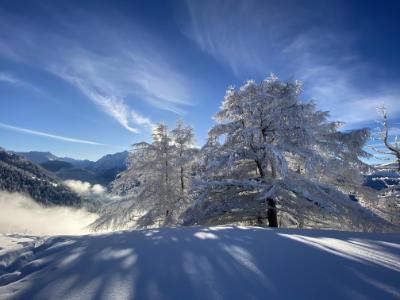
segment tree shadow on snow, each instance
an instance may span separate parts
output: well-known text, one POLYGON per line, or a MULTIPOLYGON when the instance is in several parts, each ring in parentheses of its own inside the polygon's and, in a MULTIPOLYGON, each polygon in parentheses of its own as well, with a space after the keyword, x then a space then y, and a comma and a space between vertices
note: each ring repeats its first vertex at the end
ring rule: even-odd
POLYGON ((400 292, 397 287, 400 280, 399 235, 381 235, 327 231, 317 231, 281 229, 276 230, 244 227, 215 226, 207 227, 168 228, 134 231, 124 231, 100 235, 54 237, 33 250, 34 254, 31 259, 9 269, 9 273, 20 272, 12 281, 0 287, 0 294, 9 299, 217 299, 353 299, 357 298, 390 299, 400 299, 400 292))

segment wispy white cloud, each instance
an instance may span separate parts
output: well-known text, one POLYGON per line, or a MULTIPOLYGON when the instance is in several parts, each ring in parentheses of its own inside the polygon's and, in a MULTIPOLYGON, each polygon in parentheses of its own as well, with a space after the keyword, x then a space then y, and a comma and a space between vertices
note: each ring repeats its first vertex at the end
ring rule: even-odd
POLYGON ((0 72, 0 81, 6 82, 8 83, 15 84, 19 82, 19 80, 18 80, 11 74, 3 72, 0 72))
POLYGON ((150 119, 140 114, 133 108, 134 104, 129 99, 134 98, 138 101, 147 103, 154 107, 180 114, 186 113, 180 106, 193 105, 189 100, 189 92, 184 88, 189 85, 182 76, 171 69, 164 61, 159 59, 157 55, 151 56, 152 50, 148 50, 145 54, 136 49, 132 49, 125 45, 119 49, 126 49, 120 52, 116 48, 113 57, 105 56, 99 56, 86 49, 70 49, 66 56, 63 60, 54 61, 47 67, 49 71, 67 81, 78 88, 91 100, 95 103, 109 115, 117 120, 123 127, 132 132, 140 132, 137 128, 131 125, 142 126, 150 128, 154 125, 150 119), (152 62, 146 56, 153 57, 152 62))
POLYGON ((76 86, 91 100, 95 103, 109 115, 115 119, 125 128, 133 133, 137 133, 139 131, 137 129, 130 126, 129 124, 131 119, 135 124, 142 125, 146 123, 141 120, 143 119, 148 121, 147 125, 151 125, 151 121, 143 117, 136 113, 125 104, 122 99, 118 99, 114 97, 110 96, 108 97, 96 92, 94 88, 93 88, 81 78, 59 72, 55 69, 54 72, 65 80, 76 86), (138 118, 143 122, 136 122, 138 118), (133 116, 137 117, 136 120, 133 116))
POLYGON ((24 128, 14 126, 2 123, 0 123, 0 127, 10 130, 35 135, 46 137, 50 138, 64 141, 69 142, 86 144, 95 145, 99 145, 104 146, 105 144, 95 142, 86 140, 79 139, 60 136, 42 132, 40 131, 32 130, 24 128))
MULTIPOLYGON (((314 7, 312 15, 306 6, 292 2, 249 1, 197 1, 187 0, 185 13, 180 21, 182 32, 203 51, 213 56, 216 60, 229 68, 239 79, 245 79, 264 76, 272 72, 303 81, 305 96, 314 98, 317 102, 319 109, 331 111, 332 119, 345 121, 348 127, 358 126, 362 123, 372 122, 377 118, 376 107, 384 103, 393 116, 400 117, 400 90, 398 82, 382 82, 368 78, 368 74, 372 74, 377 70, 359 59, 353 49, 355 41, 354 35, 335 26, 310 26, 310 24, 322 24, 323 15, 314 12, 319 10, 314 7), (371 80, 375 83, 370 85, 371 80)), ((334 3, 322 4, 317 1, 311 5, 335 5, 334 3)))
POLYGON ((131 117, 134 123, 135 123, 139 125, 146 125, 150 127, 154 127, 155 124, 151 122, 149 118, 144 117, 136 113, 136 112, 132 110, 131 113, 131 117))
POLYGON ((269 17, 260 15, 260 11, 255 8, 257 4, 253 1, 186 1, 186 11, 182 14, 181 26, 182 32, 199 46, 201 50, 211 55, 224 64, 230 67, 235 74, 239 76, 242 71, 248 70, 266 72, 263 68, 267 64, 262 59, 258 50, 254 45, 258 42, 262 42, 257 31, 262 26, 264 31, 270 29, 265 25, 263 21, 269 17))
POLYGON ((21 79, 10 73, 4 72, 0 72, 0 82, 4 82, 9 84, 14 85, 18 87, 22 87, 27 88, 38 93, 43 94, 43 93, 40 89, 33 85, 21 79))
MULTIPOLYGON (((350 126, 356 126, 362 123, 372 122, 378 118, 376 108, 384 103, 390 113, 395 116, 400 114, 400 106, 398 105, 400 97, 400 89, 394 83, 384 83, 375 81, 373 87, 367 87, 361 88, 357 86, 357 80, 368 82, 371 80, 364 75, 372 72, 370 65, 359 61, 356 56, 352 56, 350 50, 342 49, 343 53, 348 53, 348 55, 336 55, 328 48, 335 49, 334 41, 340 40, 340 37, 333 34, 320 32, 315 33, 309 32, 310 33, 300 35, 287 47, 283 51, 285 59, 292 65, 296 66, 293 70, 295 77, 303 81, 306 93, 311 97, 317 100, 318 107, 323 110, 327 110, 331 112, 331 117, 336 120, 340 120, 345 122, 350 126)), ((342 40, 347 40, 344 36, 342 40)))
MULTIPOLYGON (((40 25, 31 21, 25 22, 13 22, 19 25, 7 28, 11 31, 7 35, 15 33, 14 38, 3 40, 0 36, 0 44, 5 41, 8 46, 3 52, 0 48, 0 55, 7 56, 7 49, 14 50, 18 55, 18 60, 23 60, 28 63, 35 61, 35 65, 48 71, 68 82, 80 90, 84 95, 125 128, 132 132, 139 132, 138 127, 153 127, 152 121, 140 111, 148 111, 147 106, 180 114, 185 114, 184 106, 193 105, 189 91, 189 81, 173 65, 173 61, 168 55, 168 45, 162 43, 144 28, 140 28, 136 24, 120 15, 116 18, 103 18, 89 12, 81 15, 77 12, 71 15, 50 9, 46 10, 66 29, 68 34, 63 35, 48 28, 42 31, 40 25), (88 37, 96 43, 86 42, 88 37)), ((0 25, 8 25, 6 21, 0 21, 0 25)))

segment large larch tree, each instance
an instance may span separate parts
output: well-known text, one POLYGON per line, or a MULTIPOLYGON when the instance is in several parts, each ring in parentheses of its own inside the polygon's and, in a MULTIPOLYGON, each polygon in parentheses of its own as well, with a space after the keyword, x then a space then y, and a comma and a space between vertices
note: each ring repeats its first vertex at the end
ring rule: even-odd
POLYGON ((363 179, 359 171, 364 165, 359 158, 369 156, 363 149, 369 135, 368 129, 355 130, 344 132, 338 130, 344 123, 328 121, 329 112, 317 111, 315 101, 304 102, 299 100, 302 90, 302 84, 296 81, 282 82, 276 76, 272 75, 259 84, 249 81, 238 90, 230 88, 227 92, 219 112, 213 118, 219 123, 210 129, 206 145, 202 148, 199 169, 200 177, 194 190, 197 201, 185 214, 186 224, 204 224, 242 222, 248 220, 255 220, 261 225, 266 219, 271 227, 278 227, 277 212, 287 213, 301 225, 307 219, 309 223, 313 217, 315 222, 321 222, 327 216, 338 222, 344 217, 353 226, 371 226, 365 220, 376 217, 361 206, 360 202, 373 199, 366 190, 361 187, 363 179))

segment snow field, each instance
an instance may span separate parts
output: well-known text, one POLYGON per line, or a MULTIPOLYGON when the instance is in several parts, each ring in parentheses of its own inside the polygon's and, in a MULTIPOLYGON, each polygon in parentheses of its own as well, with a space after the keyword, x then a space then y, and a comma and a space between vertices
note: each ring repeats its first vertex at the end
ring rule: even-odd
MULTIPOLYGON (((0 256, 0 299, 400 299, 400 235, 313 230, 273 229, 246 227, 215 226, 211 227, 189 227, 115 232, 106 234, 75 236, 54 236, 21 244, 19 249, 2 249, 0 256)), ((18 236, 1 235, 0 247, 5 248, 7 238, 17 240, 18 236)))

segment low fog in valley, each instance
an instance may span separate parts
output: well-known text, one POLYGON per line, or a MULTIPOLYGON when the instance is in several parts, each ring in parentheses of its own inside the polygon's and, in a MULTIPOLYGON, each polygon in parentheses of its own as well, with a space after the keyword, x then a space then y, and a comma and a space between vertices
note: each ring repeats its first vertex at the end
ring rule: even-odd
POLYGON ((98 216, 94 213, 90 213, 83 209, 78 209, 66 207, 44 207, 39 204, 27 196, 19 193, 9 193, 4 191, 0 191, 0 233, 7 234, 15 233, 22 234, 47 235, 76 235, 90 233, 85 227, 95 220, 98 216))

